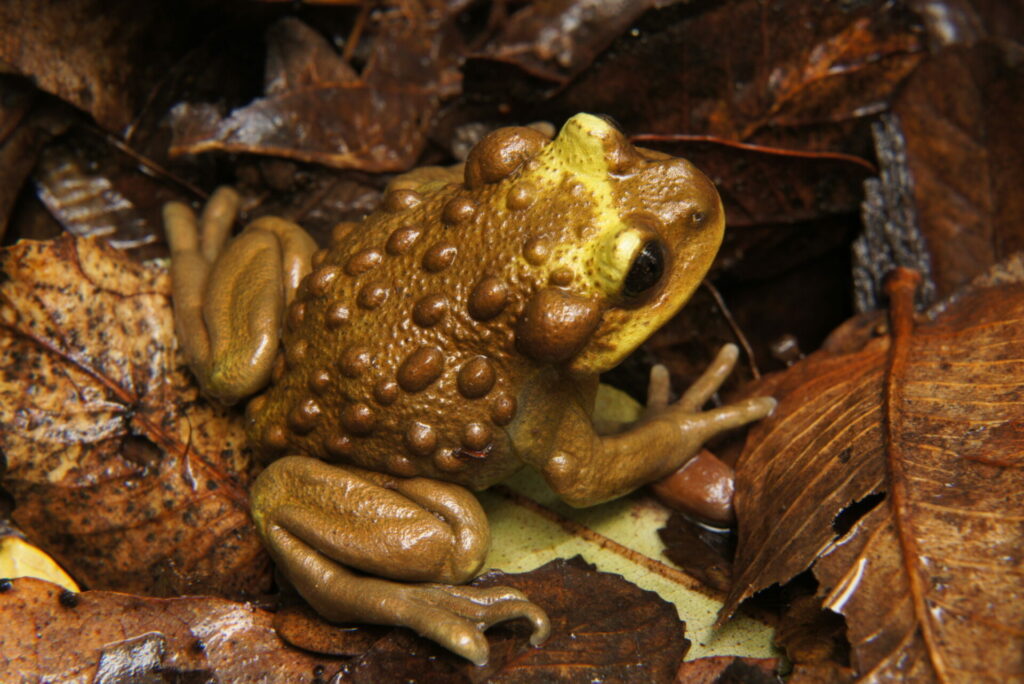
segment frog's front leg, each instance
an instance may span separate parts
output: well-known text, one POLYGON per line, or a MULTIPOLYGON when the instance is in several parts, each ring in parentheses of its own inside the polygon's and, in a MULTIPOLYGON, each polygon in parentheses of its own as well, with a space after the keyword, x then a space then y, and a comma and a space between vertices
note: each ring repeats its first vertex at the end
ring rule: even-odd
POLYGON ((602 437, 595 432, 585 407, 579 402, 566 401, 568 407, 560 422, 551 448, 547 455, 533 454, 528 457, 542 472, 553 489, 568 503, 575 506, 589 506, 621 496, 643 485, 665 477, 691 459, 709 439, 722 432, 764 418, 774 409, 776 401, 769 397, 757 397, 707 411, 699 411, 732 370, 738 354, 735 345, 726 345, 701 377, 673 404, 668 404, 668 373, 653 373, 648 404, 644 416, 626 431, 602 437))
POLYGON ((515 589, 454 586, 470 580, 481 569, 490 542, 487 519, 475 497, 465 488, 425 478, 399 478, 347 466, 330 465, 312 458, 293 456, 274 461, 257 479, 250 492, 255 523, 277 565, 302 596, 327 620, 407 626, 480 666, 488 660, 488 644, 483 632, 495 623, 522 617, 533 623, 532 644, 540 644, 551 630, 546 613, 515 589))
POLYGON ((198 222, 190 207, 175 201, 164 206, 165 229, 172 254, 171 273, 177 337, 204 393, 229 404, 260 390, 268 382, 277 350, 284 308, 294 295, 301 278, 309 272, 311 256, 317 245, 297 224, 278 218, 264 217, 252 222, 236 239, 228 240, 238 207, 238 195, 229 188, 220 188, 209 200, 198 222))

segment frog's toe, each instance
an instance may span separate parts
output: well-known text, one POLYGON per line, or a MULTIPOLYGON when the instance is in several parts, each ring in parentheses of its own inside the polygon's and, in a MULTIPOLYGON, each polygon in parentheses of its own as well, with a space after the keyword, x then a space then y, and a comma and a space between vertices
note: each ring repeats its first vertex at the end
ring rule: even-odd
POLYGON ((687 411, 698 411, 722 385, 734 368, 739 356, 738 346, 730 343, 723 346, 701 376, 691 385, 677 403, 687 411))
POLYGON ((648 413, 661 411, 667 407, 670 401, 671 389, 671 384, 669 370, 665 365, 659 363, 651 367, 650 371, 647 391, 646 410, 648 413))
POLYGON ((485 588, 436 584, 407 586, 406 591, 407 605, 406 624, 423 636, 431 639, 478 665, 487 664, 488 646, 483 633, 494 624, 521 618, 528 620, 533 628, 529 643, 536 646, 544 642, 550 634, 550 621, 543 609, 528 600, 521 591, 505 587, 485 588))

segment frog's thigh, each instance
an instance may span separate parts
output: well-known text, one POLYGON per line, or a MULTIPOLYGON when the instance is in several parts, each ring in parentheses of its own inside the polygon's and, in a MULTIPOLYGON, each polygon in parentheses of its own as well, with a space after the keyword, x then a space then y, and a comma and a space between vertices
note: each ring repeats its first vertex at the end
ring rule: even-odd
POLYGON ((396 580, 461 583, 469 580, 480 570, 489 545, 489 529, 486 517, 475 496, 460 486, 424 478, 397 478, 348 466, 331 465, 312 458, 292 456, 275 461, 259 476, 250 493, 257 525, 275 556, 282 556, 286 567, 292 560, 281 543, 285 538, 300 540, 310 554, 322 554, 347 567, 396 580))
POLYGON ((540 644, 551 631, 547 615, 520 592, 506 587, 483 588, 451 585, 471 578, 482 564, 488 546, 488 529, 484 513, 471 493, 457 486, 419 478, 399 479, 348 467, 331 466, 306 457, 287 457, 274 463, 258 477, 251 491, 255 522, 280 570, 308 602, 326 619, 406 626, 481 666, 488 660, 488 644, 483 632, 492 624, 522 617, 533 623, 532 644, 540 644), (389 580, 353 572, 350 568, 394 578, 389 580), (411 583, 418 580, 432 580, 439 583, 411 583))

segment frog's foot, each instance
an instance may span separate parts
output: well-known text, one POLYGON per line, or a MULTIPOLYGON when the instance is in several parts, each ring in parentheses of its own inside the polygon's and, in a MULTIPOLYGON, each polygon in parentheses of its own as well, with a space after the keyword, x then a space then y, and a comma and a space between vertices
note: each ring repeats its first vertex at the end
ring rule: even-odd
MULTIPOLYGON (((738 355, 738 348, 730 343, 723 347, 715 359, 700 377, 675 404, 669 404, 671 390, 668 371, 664 366, 656 365, 651 369, 645 418, 650 419, 666 415, 673 415, 687 434, 688 441, 695 449, 719 433, 767 417, 777 405, 772 397, 756 397, 701 413, 701 408, 718 389, 734 368, 738 355)), ((700 451, 673 473, 655 485, 656 491, 675 506, 713 523, 727 525, 735 520, 731 501, 733 488, 733 470, 708 451, 700 451)))
POLYGON ((286 457, 271 464, 255 481, 251 493, 255 523, 279 568, 314 609, 329 620, 406 626, 477 664, 487 663, 488 646, 484 631, 495 623, 523 617, 533 624, 532 644, 542 643, 551 629, 545 612, 516 590, 502 587, 484 588, 455 586, 472 578, 482 565, 490 539, 486 516, 473 494, 458 486, 422 478, 397 478, 352 467, 329 465, 309 457, 286 457))
POLYGON ((164 221, 171 254, 172 291, 178 339, 204 392, 229 404, 260 390, 268 381, 277 351, 283 310, 302 278, 310 269, 310 257, 317 247, 311 238, 294 223, 269 216, 257 220, 235 239, 227 241, 238 209, 239 197, 231 188, 221 188, 211 197, 198 221, 189 206, 174 201, 164 207, 164 221))
POLYGON ((642 422, 670 417, 678 419, 687 434, 687 441, 698 442, 697 447, 720 433, 761 419, 769 415, 778 403, 772 397, 754 397, 708 411, 700 410, 718 389, 734 368, 738 355, 738 348, 732 344, 726 344, 704 372, 675 403, 669 404, 671 388, 667 369, 659 364, 652 368, 649 382, 647 403, 642 422))

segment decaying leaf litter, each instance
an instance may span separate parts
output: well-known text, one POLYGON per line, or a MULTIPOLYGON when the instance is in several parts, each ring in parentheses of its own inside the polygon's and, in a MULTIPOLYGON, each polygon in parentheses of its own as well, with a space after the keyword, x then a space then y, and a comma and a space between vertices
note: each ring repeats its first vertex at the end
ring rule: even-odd
MULTIPOLYGON (((970 2, 761 3, 750 0, 711 5, 630 3, 610 22, 597 3, 530 3, 493 11, 482 3, 298 9, 257 5, 158 11, 144 3, 114 10, 81 0, 55 9, 17 1, 0 10, 0 58, 36 83, 5 76, 0 129, 4 244, 61 233, 107 235, 142 259, 160 254, 159 206, 169 198, 193 200, 224 181, 241 187, 251 216, 282 213, 325 235, 333 224, 369 211, 387 179, 377 172, 445 161, 493 125, 559 120, 579 110, 608 113, 648 145, 687 157, 712 174, 721 189, 732 228, 711 278, 718 291, 702 293, 611 379, 636 391, 651 360, 666 362, 682 387, 722 343, 743 332, 761 371, 793 367, 733 392, 772 392, 783 401, 775 416, 752 430, 741 456, 737 444, 714 445, 719 456, 736 460, 739 528, 735 558, 718 555, 679 517, 664 532, 672 559, 687 561, 704 544, 703 575, 721 588, 732 577, 727 613, 751 593, 801 574, 808 596, 788 601, 809 625, 821 603, 846 619, 836 632, 848 648, 809 647, 789 618, 780 634, 797 680, 820 676, 954 681, 962 677, 1007 681, 1022 672, 1020 423, 1019 286, 1011 255, 1021 247, 1022 77, 1018 54, 1024 11, 1016 5, 970 2), (900 264, 923 274, 915 321, 903 285, 888 316, 885 277, 900 264), (294 125, 251 131, 252 122, 276 118, 294 125), (1005 261, 986 282, 969 283, 1005 261)), ((268 567, 245 521, 244 486, 251 474, 238 427, 197 396, 160 319, 169 315, 160 266, 106 258, 92 243, 65 239, 6 248, 0 308, 2 453, 14 522, 86 586, 165 596, 200 593, 259 599, 270 586, 268 567)), ((162 638, 117 646, 153 667, 229 678, 236 671, 193 643, 184 657, 169 627, 162 638)), ((347 677, 408 673, 423 646, 410 635, 392 634, 350 663, 347 677), (373 670, 372 653, 409 656, 393 671, 373 670)), ((0 602, 36 600, 38 620, 77 619, 58 591, 15 579, 0 602)), ((341 662, 306 655, 267 636, 265 612, 247 608, 283 665, 322 678, 341 662)), ((120 661, 98 648, 67 666, 91 673, 120 661)), ((165 599, 195 601, 196 610, 240 610, 217 599, 165 599)), ((651 643, 682 629, 663 619, 651 643)), ((646 668, 654 655, 640 648, 633 662, 646 668)), ((452 669, 422 677, 481 675, 452 669)), ((604 577, 578 568, 580 584, 604 577)), ((483 677, 522 679, 523 670, 483 677)), ((503 643, 518 648, 513 625, 503 643)), ((658 679, 675 671, 661 662, 658 679)))

